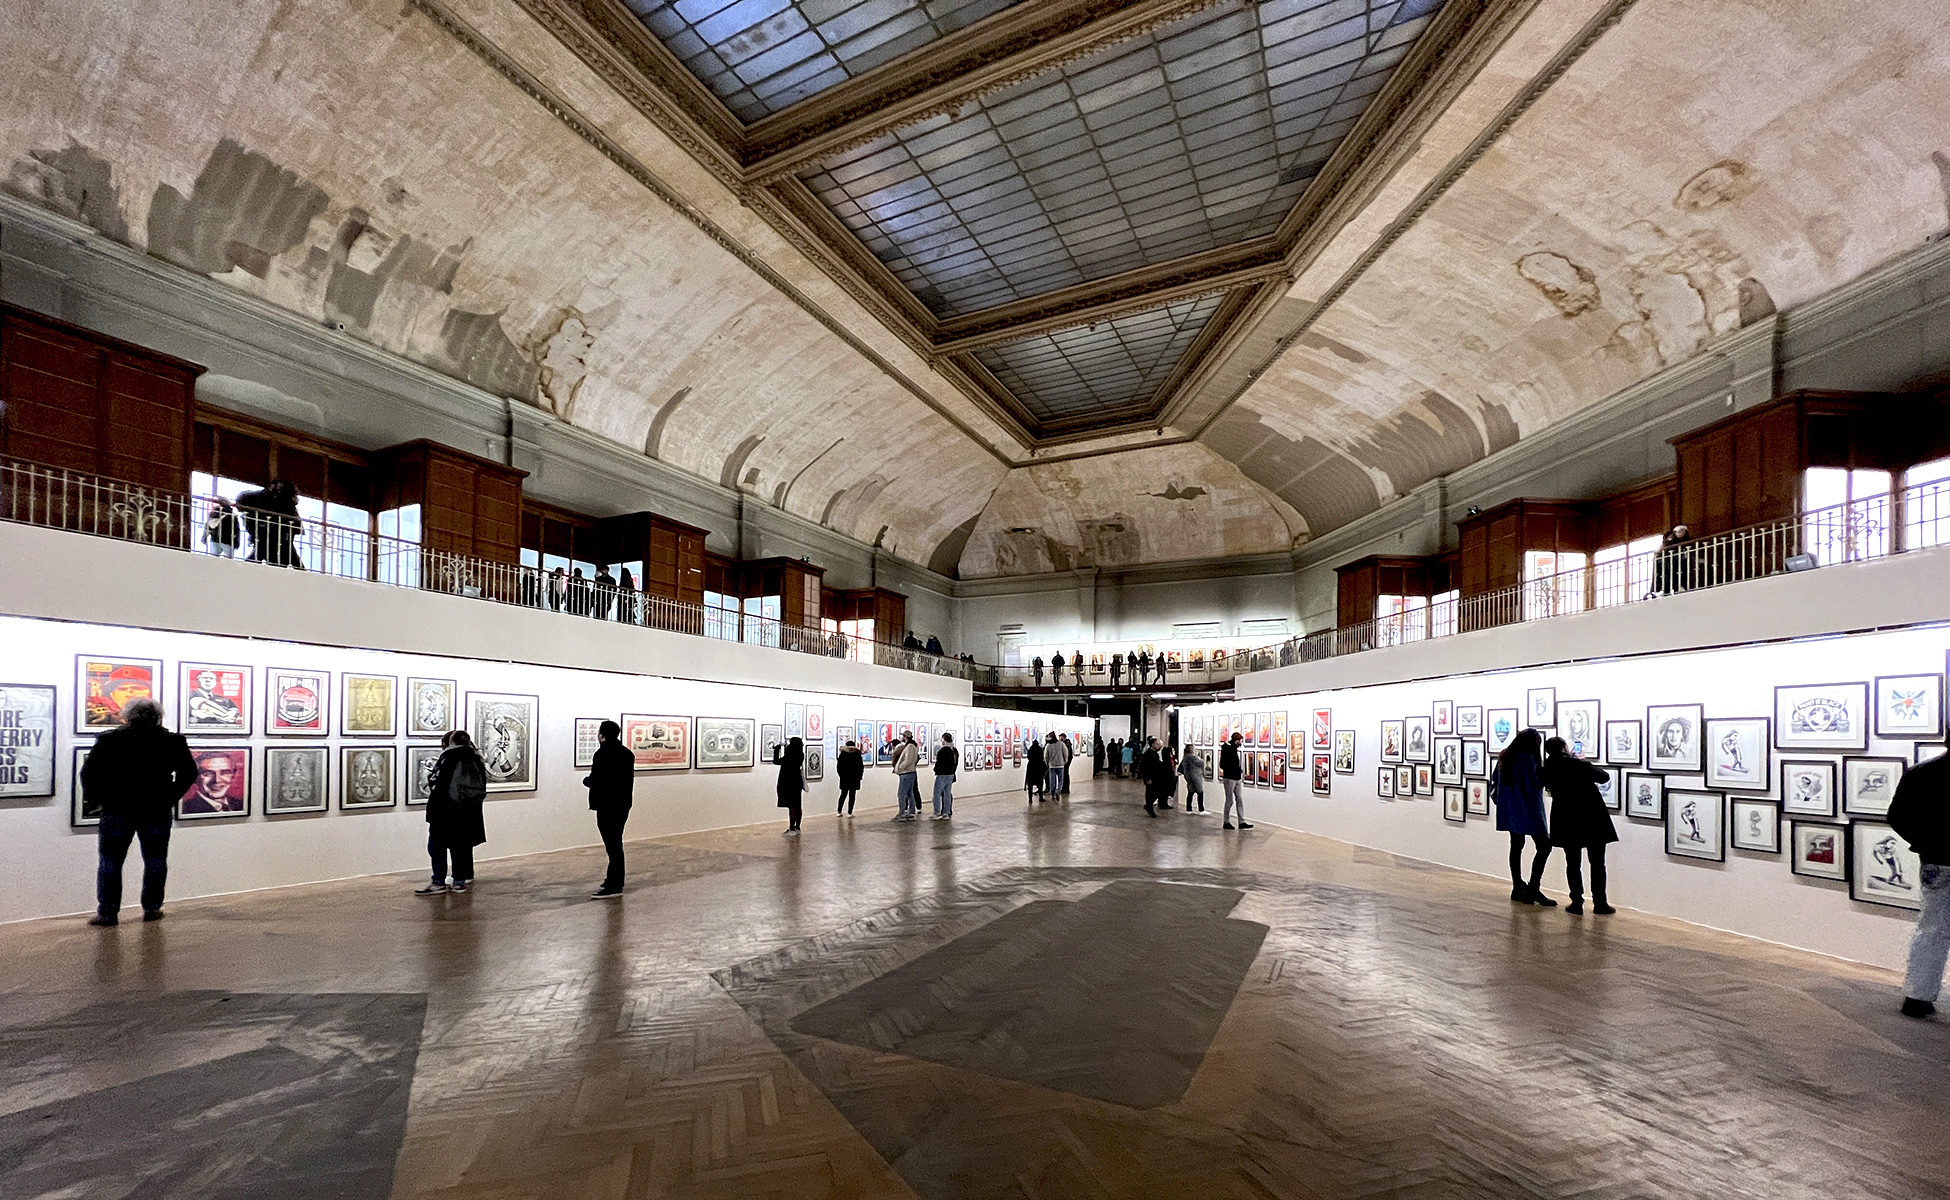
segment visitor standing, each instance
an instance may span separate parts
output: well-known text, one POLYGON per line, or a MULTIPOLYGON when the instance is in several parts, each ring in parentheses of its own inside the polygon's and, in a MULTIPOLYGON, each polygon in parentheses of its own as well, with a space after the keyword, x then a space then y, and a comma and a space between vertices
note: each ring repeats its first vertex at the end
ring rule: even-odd
POLYGON ((1147 737, 1139 765, 1139 771, 1144 787, 1144 805, 1147 816, 1155 819, 1157 815, 1155 809, 1161 793, 1161 779, 1166 769, 1155 737, 1147 737))
POLYGON ((578 616, 588 616, 591 606, 589 580, 584 576, 580 567, 574 567, 568 583, 568 607, 570 614, 578 616))
POLYGON ((1064 772, 1068 762, 1066 748, 1054 731, 1045 736, 1044 757, 1047 770, 1046 798, 1053 798, 1062 794, 1064 772))
POLYGON ((1902 1014, 1920 1019, 1934 1014, 1950 952, 1950 757, 1937 757, 1907 771, 1899 783, 1886 817, 1895 834, 1903 839, 1920 860, 1921 906, 1909 953, 1902 1014))
POLYGON ((1048 772, 1043 743, 1027 738, 1026 765, 1024 783, 1030 804, 1045 799, 1048 780, 1048 772))
POLYGON ((910 821, 918 818, 919 799, 916 775, 918 769, 919 749, 910 730, 904 730, 894 755, 892 767, 897 780, 897 793, 899 808, 895 820, 910 821))
POLYGON ((1134 678, 1134 685, 1141 687, 1149 682, 1149 674, 1151 662, 1151 656, 1148 650, 1143 650, 1136 659, 1138 666, 1134 678))
POLYGON ((1683 524, 1673 526, 1664 537, 1655 557, 1653 575, 1653 594, 1660 595, 1686 591, 1695 586, 1695 552, 1689 527, 1683 524))
POLYGON ((550 572, 548 586, 549 605, 552 611, 562 612, 567 601, 567 578, 565 568, 557 566, 550 572))
POLYGON ((864 755, 858 744, 853 740, 849 739, 836 757, 836 773, 840 789, 838 814, 852 815, 864 772, 864 755))
POLYGON ((1066 663, 1065 657, 1059 652, 1052 655, 1050 662, 1053 676, 1052 686, 1060 689, 1063 682, 1063 674, 1066 663))
POLYGON ((234 558, 242 543, 242 532, 237 510, 229 500, 220 497, 214 500, 212 510, 204 528, 204 542, 207 551, 214 555, 227 558, 234 558))
POLYGON ((1589 858, 1593 914, 1608 915, 1615 911, 1607 902, 1606 846, 1619 838, 1597 786, 1611 776, 1603 768, 1571 754, 1564 738, 1554 737, 1543 743, 1546 755, 1540 781, 1552 798, 1549 816, 1550 843, 1565 852, 1566 874, 1570 898, 1566 911, 1571 915, 1583 914, 1584 880, 1580 853, 1589 858))
POLYGON ((1541 880, 1551 850, 1540 778, 1541 736, 1535 728, 1525 728, 1498 756, 1489 779, 1497 810, 1496 828, 1510 835, 1509 865, 1513 884, 1512 902, 1553 907, 1557 904, 1541 892, 1541 880), (1522 854, 1526 837, 1536 844, 1533 861, 1527 883, 1522 870, 1522 854))
POLYGON ((432 776, 425 819, 429 827, 428 851, 432 866, 431 883, 415 892, 425 896, 468 892, 474 877, 473 852, 485 840, 483 806, 486 793, 486 767, 466 730, 452 730, 442 739, 443 749, 432 776))
POLYGON ((1060 779, 1059 794, 1066 796, 1070 793, 1071 768, 1077 753, 1076 747, 1066 732, 1059 734, 1059 741, 1063 751, 1062 772, 1060 779))
POLYGON ((593 615, 600 620, 608 620, 616 597, 616 579, 610 572, 607 563, 599 567, 593 581, 593 615))
POLYGON ((1084 659, 1080 651, 1072 654, 1071 660, 1073 675, 1076 684, 1079 688, 1083 687, 1085 682, 1084 659))
POLYGON ((598 832, 609 860, 603 883, 591 898, 611 898, 622 894, 625 877, 623 832, 632 808, 635 767, 634 755, 620 743, 620 727, 616 721, 604 719, 598 729, 599 743, 594 755, 590 772, 583 781, 589 792, 589 808, 596 813, 598 832))
POLYGON ((264 488, 239 495, 236 503, 253 544, 249 560, 287 567, 301 567, 295 548, 295 540, 301 528, 296 487, 288 481, 278 478, 264 488))
POLYGON ((1038 654, 1031 661, 1033 684, 1036 688, 1041 688, 1044 665, 1044 659, 1038 654))
POLYGON ((1113 653, 1110 658, 1109 665, 1110 684, 1113 689, 1117 689, 1123 666, 1123 657, 1121 653, 1113 653))
POLYGON ((163 710, 157 700, 142 698, 129 701, 121 711, 122 726, 103 733, 89 750, 81 774, 84 803, 99 809, 98 839, 97 912, 90 925, 113 926, 118 923, 123 887, 123 868, 132 841, 139 841, 143 872, 140 902, 146 922, 163 917, 169 843, 175 804, 198 778, 198 766, 184 738, 162 726, 163 710))
POLYGON ((1184 752, 1179 771, 1187 783, 1184 810, 1188 813, 1194 811, 1194 802, 1197 806, 1196 811, 1202 815, 1207 812, 1204 803, 1204 764, 1197 747, 1187 747, 1184 752))
POLYGON ((617 619, 620 623, 637 624, 638 596, 637 584, 628 566, 623 566, 621 570, 618 585, 618 612, 617 619))
POLYGON ((947 820, 952 818, 953 797, 952 790, 959 764, 959 753, 954 744, 953 734, 943 733, 933 762, 933 820, 947 820))
POLYGON ((777 807, 788 808, 790 824, 783 836, 799 836, 803 810, 803 798, 806 787, 804 772, 805 747, 801 736, 790 737, 776 759, 779 769, 776 785, 777 807))
POLYGON ((1221 746, 1218 764, 1223 796, 1222 815, 1224 829, 1234 829, 1233 813, 1237 811, 1239 829, 1254 828, 1245 818, 1241 790, 1243 769, 1240 751, 1243 735, 1236 732, 1221 746))

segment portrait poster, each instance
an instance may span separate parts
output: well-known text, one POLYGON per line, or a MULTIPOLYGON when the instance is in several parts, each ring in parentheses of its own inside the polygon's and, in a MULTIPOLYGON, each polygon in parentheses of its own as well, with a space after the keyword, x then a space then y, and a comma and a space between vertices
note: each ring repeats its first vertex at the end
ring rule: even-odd
POLYGON ((622 745, 632 753, 635 771, 686 770, 691 766, 691 722, 688 716, 623 714, 620 720, 622 745))
POLYGON ((457 682, 450 679, 409 677, 406 682, 406 737, 440 737, 455 728, 457 682))
POLYGON ((1305 731, 1295 730, 1289 734, 1289 740, 1286 748, 1295 761, 1300 761, 1304 762, 1309 751, 1310 733, 1305 731))
POLYGON ((1779 854, 1782 849, 1780 834, 1781 810, 1769 799, 1736 797, 1730 800, 1730 843, 1733 849, 1759 853, 1779 854))
POLYGON ((1394 798, 1395 792, 1395 768, 1385 766, 1378 769, 1377 780, 1377 792, 1378 796, 1385 799, 1394 798))
POLYGON ((534 695, 470 692, 467 696, 467 728, 486 767, 488 793, 532 791, 538 786, 538 759, 539 699, 534 695))
MULTIPOLYGON (((575 718, 574 725, 574 746, 572 766, 577 769, 586 769, 592 767, 596 750, 600 744, 600 727, 606 717, 575 718)), ((411 791, 409 787, 409 803, 411 800, 411 791)), ((409 686, 409 698, 412 693, 409 686)))
POLYGON ((1775 687, 1775 744, 1782 749, 1839 750, 1863 750, 1867 748, 1868 712, 1868 684, 1859 682, 1833 684, 1780 686, 1775 687))
POLYGON ((899 735, 895 721, 877 722, 876 747, 876 761, 878 765, 892 765, 898 746, 899 735))
POLYGON ((1442 816, 1444 820, 1454 823, 1465 823, 1467 818, 1466 793, 1462 787, 1443 787, 1442 792, 1442 816))
POLYGON ((1401 764, 1394 768, 1396 776, 1395 795, 1399 797, 1411 797, 1414 793, 1414 768, 1407 764, 1401 764))
POLYGON ((798 737, 804 739, 806 735, 806 705, 798 702, 789 702, 784 705, 783 727, 785 738, 798 737))
POLYGON ((806 705, 806 737, 809 742, 821 741, 826 736, 826 725, 824 709, 823 705, 810 705, 806 705))
POLYGON ((1379 757, 1383 762, 1396 763, 1404 761, 1404 737, 1403 722, 1399 720, 1384 720, 1381 724, 1379 757))
POLYGON ((1854 817, 1882 817, 1886 815, 1905 769, 1903 759, 1883 757, 1846 757, 1843 762, 1841 800, 1844 814, 1854 817))
POLYGON ((1488 746, 1492 753, 1499 753, 1508 746, 1520 730, 1518 710, 1513 708, 1491 709, 1486 713, 1488 746))
POLYGON ((1831 760, 1782 760, 1780 767, 1780 796, 1783 813, 1793 817, 1833 819, 1838 813, 1837 765, 1831 760))
POLYGON ((264 750, 263 811, 270 816, 326 811, 330 807, 329 780, 329 749, 323 746, 277 746, 264 750))
POLYGON ((1438 736, 1433 739, 1435 748, 1434 783, 1459 787, 1463 783, 1464 775, 1462 761, 1462 739, 1454 736, 1438 736))
POLYGON ((1333 730, 1333 769, 1336 774, 1352 775, 1356 768, 1356 736, 1353 729, 1333 730))
POLYGON ((1647 708, 1646 727, 1648 739, 1645 756, 1645 765, 1652 770, 1690 773, 1702 770, 1702 739, 1703 707, 1697 704, 1651 706, 1647 708))
POLYGON ((1725 803, 1721 794, 1675 789, 1667 793, 1665 850, 1668 855, 1714 861, 1724 861, 1726 844, 1724 819, 1725 803))
POLYGON ((97 733, 122 725, 122 713, 127 704, 137 699, 161 699, 162 664, 160 660, 127 659, 85 656, 77 656, 76 733, 97 733))
POLYGON ((100 803, 91 801, 86 795, 82 780, 82 773, 93 742, 72 746, 72 770, 70 796, 71 800, 70 809, 71 827, 99 826, 101 814, 100 803))
POLYGON ((1439 735, 1448 735, 1454 733, 1454 704, 1452 700, 1438 700, 1433 703, 1431 712, 1433 732, 1439 735))
POLYGON ((329 733, 327 713, 330 679, 330 672, 293 669, 269 668, 266 672, 265 705, 266 709, 265 730, 272 736, 323 736, 329 733))
POLYGON ((1573 756, 1596 760, 1600 751, 1600 706, 1597 700, 1559 701, 1555 707, 1557 736, 1563 738, 1573 756))
POLYGON ((187 820, 248 816, 249 812, 250 747, 244 746, 209 747, 195 746, 190 749, 196 765, 197 777, 177 803, 177 818, 187 820))
POLYGON ((433 779, 442 750, 439 745, 410 745, 405 748, 406 805, 410 807, 424 806, 430 802, 433 779))
POLYGON ((1287 710, 1276 710, 1272 716, 1272 739, 1270 744, 1275 748, 1284 749, 1288 743, 1288 732, 1289 714, 1287 710))
MULTIPOLYGON (((349 811, 395 807, 398 801, 395 783, 395 748, 390 745, 349 745, 340 747, 341 759, 339 806, 342 811, 349 811)), ((493 785, 493 774, 490 769, 490 790, 493 785)))
POLYGON ((1875 715, 1875 736, 1883 738, 1939 738, 1944 736, 1943 707, 1944 675, 1934 674, 1879 676, 1874 679, 1875 715))
POLYGON ((1555 689, 1547 687, 1528 689, 1526 693, 1525 717, 1528 725, 1541 728, 1557 725, 1555 689))
POLYGON ((1332 710, 1328 708, 1317 708, 1312 710, 1311 719, 1311 750, 1326 750, 1330 748, 1332 733, 1332 710))
POLYGON ((1483 779, 1471 779, 1465 783, 1465 807, 1468 815, 1486 817, 1491 814, 1491 802, 1488 781, 1483 779))
POLYGON ((1922 866, 1919 857, 1895 831, 1885 824, 1864 821, 1848 825, 1850 898, 1854 900, 1916 911, 1920 909, 1922 900, 1921 878, 1922 866))
POLYGON ((0 684, 0 798, 14 799, 52 797, 55 793, 54 737, 56 690, 52 685, 0 684))
POLYGON ((1640 766, 1643 754, 1642 745, 1643 723, 1638 719, 1605 721, 1604 762, 1610 765, 1640 766))
POLYGON ((1665 812, 1665 776, 1647 772, 1624 772, 1625 803, 1624 812, 1627 817, 1643 820, 1663 821, 1665 812))
POLYGON ((862 753, 863 768, 870 768, 877 763, 877 744, 875 740, 875 723, 871 721, 855 721, 853 726, 854 730, 854 739, 862 753))
POLYGON ((179 665, 179 708, 177 732, 187 736, 249 736, 250 730, 252 668, 245 666, 185 662, 179 665))
POLYGON ((396 732, 396 700, 397 678, 393 676, 370 675, 347 672, 342 674, 341 722, 343 735, 362 737, 393 737, 396 732))
POLYGON ((1772 771, 1766 718, 1715 718, 1705 721, 1706 764, 1705 781, 1709 788, 1754 791, 1770 790, 1772 771))
POLYGON ((1416 795, 1431 796, 1435 794, 1434 790, 1433 769, 1430 764, 1415 764, 1414 769, 1414 791, 1416 795))
POLYGON ((931 759, 933 751, 936 747, 936 743, 933 739, 935 732, 927 722, 915 722, 910 726, 916 743, 921 749, 923 760, 931 759))
POLYGON ((1484 709, 1480 706, 1458 706, 1455 710, 1455 732, 1460 736, 1468 738, 1479 738, 1484 736, 1484 709))
POLYGON ((761 723, 759 727, 758 736, 758 744, 762 760, 771 763, 777 763, 781 761, 785 745, 784 724, 761 723))
POLYGON ((1463 771, 1465 777, 1487 779, 1489 772, 1489 757, 1486 742, 1480 739, 1462 739, 1463 771))
POLYGON ((1790 823, 1790 869, 1792 874, 1807 877, 1840 882, 1848 879, 1845 826, 1794 821, 1790 823))
POLYGON ((1404 754, 1407 761, 1417 763, 1430 763, 1433 758, 1431 719, 1426 716, 1411 716, 1404 719, 1404 754))
POLYGON ((696 719, 695 765, 701 769, 729 769, 754 767, 756 763, 754 721, 747 718, 707 717, 701 716, 696 719))
POLYGON ((1256 750, 1245 750, 1241 752, 1242 783, 1246 786, 1258 786, 1258 770, 1257 763, 1260 753, 1256 750))

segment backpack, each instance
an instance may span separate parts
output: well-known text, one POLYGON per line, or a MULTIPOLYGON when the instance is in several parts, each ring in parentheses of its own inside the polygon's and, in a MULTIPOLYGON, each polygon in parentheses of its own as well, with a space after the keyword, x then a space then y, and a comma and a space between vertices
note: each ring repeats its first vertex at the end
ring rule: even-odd
POLYGON ((457 757, 449 785, 449 794, 455 802, 472 804, 483 802, 486 794, 486 773, 480 758, 474 754, 465 754, 457 757))

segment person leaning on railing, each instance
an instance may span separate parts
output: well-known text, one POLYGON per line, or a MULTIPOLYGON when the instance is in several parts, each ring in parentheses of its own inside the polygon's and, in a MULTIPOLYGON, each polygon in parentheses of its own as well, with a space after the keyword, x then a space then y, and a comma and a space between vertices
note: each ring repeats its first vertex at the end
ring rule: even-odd
POLYGON ((272 565, 304 569, 293 544, 301 529, 296 488, 289 481, 278 479, 261 489, 239 495, 236 503, 252 541, 252 550, 249 560, 272 565))
POLYGON ((1695 586, 1697 573, 1696 547, 1692 545, 1692 536, 1688 527, 1681 523, 1668 531, 1655 558, 1653 576, 1653 594, 1664 595, 1689 590, 1695 586))

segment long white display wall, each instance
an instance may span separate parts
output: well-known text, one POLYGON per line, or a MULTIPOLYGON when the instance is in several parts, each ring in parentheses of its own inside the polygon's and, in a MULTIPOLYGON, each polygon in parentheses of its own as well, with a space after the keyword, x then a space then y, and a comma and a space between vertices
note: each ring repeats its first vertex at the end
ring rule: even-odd
MULTIPOLYGON (((1508 835, 1497 831, 1488 778, 1497 751, 1525 726, 1561 737, 1612 773, 1607 800, 1620 838, 1608 855, 1611 903, 1887 967, 1902 964, 1919 893, 1916 857, 1882 819, 1904 768, 1945 751, 1945 670, 1950 628, 1938 626, 1588 662, 1260 698, 1181 711, 1180 736, 1210 754, 1235 728, 1244 734, 1252 818, 1481 873, 1507 877, 1508 835)), ((1557 852, 1546 871, 1546 893, 1564 894, 1563 854, 1557 852)))
MULTIPOLYGON (((784 819, 768 748, 782 738, 801 736, 808 747, 807 837, 816 837, 838 798, 833 757, 849 738, 879 747, 908 729, 929 747, 950 731, 963 752, 955 793, 967 797, 1021 787, 1021 739, 1057 730, 1086 746, 1092 723, 1084 719, 1006 713, 935 702, 445 656, 19 617, 0 621, 0 878, 0 921, 83 911, 93 907, 94 818, 75 781, 88 748, 128 700, 149 694, 162 703, 168 726, 187 734, 204 770, 181 804, 169 862, 173 899, 424 868, 423 774, 447 728, 470 728, 490 770, 484 859, 598 843, 582 780, 600 720, 618 719, 639 767, 628 836, 636 838, 784 819)), ((871 754, 857 809, 883 820, 896 800, 889 752, 871 754)))

